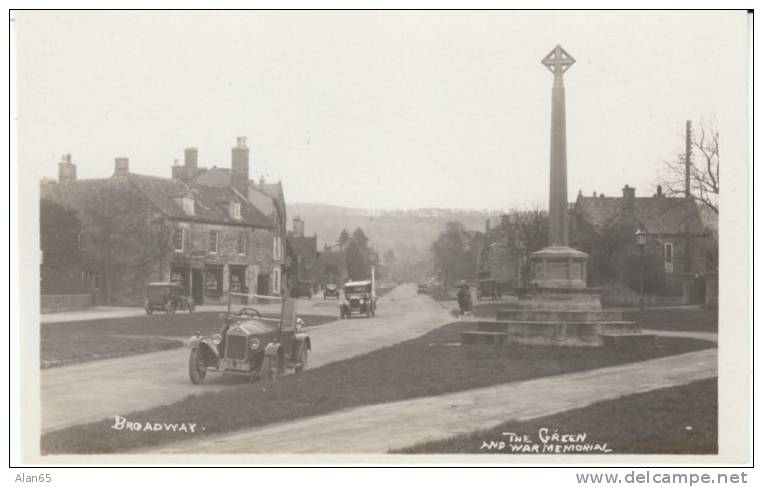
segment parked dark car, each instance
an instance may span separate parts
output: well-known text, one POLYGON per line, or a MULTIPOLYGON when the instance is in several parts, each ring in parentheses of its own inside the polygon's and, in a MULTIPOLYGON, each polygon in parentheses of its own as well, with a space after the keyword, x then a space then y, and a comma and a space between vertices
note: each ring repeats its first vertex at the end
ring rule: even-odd
POLYGON ((349 318, 354 315, 364 315, 367 317, 375 316, 376 304, 376 300, 373 294, 373 285, 371 281, 357 281, 344 283, 344 295, 345 299, 339 304, 340 318, 349 318))
POLYGON ((311 349, 310 337, 302 331, 301 320, 297 320, 296 326, 291 330, 291 325, 285 325, 278 319, 263 318, 255 308, 244 308, 236 313, 225 313, 220 316, 222 323, 221 332, 210 337, 202 337, 198 333, 189 340, 190 352, 188 368, 190 381, 195 385, 203 382, 207 372, 216 372, 248 376, 252 379, 261 378, 274 379, 290 370, 297 372, 304 370, 308 363, 308 354, 311 349))
POLYGON ((338 288, 337 284, 329 283, 328 285, 327 283, 323 292, 324 299, 327 299, 329 297, 334 297, 339 300, 340 296, 339 287, 338 288))
POLYGON ((192 298, 185 295, 185 291, 183 286, 177 283, 163 282, 156 282, 147 284, 146 291, 145 310, 147 315, 151 315, 155 311, 163 311, 169 314, 174 314, 176 310, 187 310, 192 313, 195 309, 195 304, 192 298))
POLYGON ((313 285, 311 281, 298 281, 296 285, 292 294, 292 297, 296 298, 305 297, 312 300, 312 295, 313 285))
POLYGON ((502 295, 500 287, 495 280, 491 279, 483 279, 478 282, 478 289, 477 293, 478 297, 478 300, 487 299, 485 298, 497 299, 501 297, 502 295))
POLYGON ((419 283, 417 287, 417 295, 424 294, 431 294, 431 286, 427 283, 419 283))

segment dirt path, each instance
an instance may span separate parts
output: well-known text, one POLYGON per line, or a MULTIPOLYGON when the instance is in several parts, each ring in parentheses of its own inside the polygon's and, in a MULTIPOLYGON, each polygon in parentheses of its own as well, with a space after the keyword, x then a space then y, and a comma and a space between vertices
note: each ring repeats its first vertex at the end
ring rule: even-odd
POLYGON ((693 381, 717 376, 717 349, 712 349, 636 363, 472 390, 444 395, 363 407, 322 416, 248 430, 232 434, 174 444, 145 452, 156 453, 382 453, 420 442, 441 439, 455 435, 493 427, 509 420, 523 421, 589 405, 601 401, 656 389, 682 385, 693 381))
MULTIPOLYGON (((177 401, 190 395, 210 392, 244 382, 249 379, 233 376, 208 375, 205 383, 199 387, 190 384, 187 374, 188 349, 166 351, 46 369, 41 372, 42 425, 43 432, 100 419, 177 401)), ((429 298, 416 296, 414 286, 401 286, 380 299, 376 317, 336 321, 309 329, 313 351, 310 357, 310 368, 365 353, 418 336, 453 320, 451 316, 429 298)))

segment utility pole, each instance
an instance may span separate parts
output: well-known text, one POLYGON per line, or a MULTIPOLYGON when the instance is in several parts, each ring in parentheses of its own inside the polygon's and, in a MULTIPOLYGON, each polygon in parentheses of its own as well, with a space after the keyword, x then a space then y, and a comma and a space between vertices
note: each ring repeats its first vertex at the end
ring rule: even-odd
POLYGON ((690 219, 692 208, 691 185, 690 172, 691 174, 692 148, 692 124, 690 120, 686 120, 685 148, 685 200, 684 204, 685 210, 683 221, 684 231, 684 259, 683 272, 684 276, 683 283, 683 300, 684 304, 690 304, 693 295, 694 281, 692 271, 692 266, 690 238, 690 219))

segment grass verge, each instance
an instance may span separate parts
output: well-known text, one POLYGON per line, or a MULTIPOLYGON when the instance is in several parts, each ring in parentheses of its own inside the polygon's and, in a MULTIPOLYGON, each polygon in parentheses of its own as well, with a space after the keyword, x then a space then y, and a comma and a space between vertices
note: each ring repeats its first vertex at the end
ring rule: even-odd
MULTIPOLYGON (((613 400, 604 401, 586 407, 528 421, 504 423, 494 428, 457 436, 447 439, 419 444, 391 452, 413 454, 520 453, 522 449, 508 445, 507 438, 503 433, 510 432, 519 436, 526 435, 536 444, 543 445, 541 437, 548 439, 540 429, 545 428, 551 432, 558 430, 560 434, 587 434, 583 444, 605 444, 612 454, 716 454, 718 450, 717 378, 694 382, 686 385, 631 395, 613 400), (506 443, 504 447, 499 447, 502 441, 506 443)), ((600 450, 580 453, 601 454, 600 450)))
MULTIPOLYGON (((212 335, 220 330, 219 312, 201 312, 191 314, 185 313, 172 315, 162 314, 122 318, 112 318, 64 323, 50 323, 41 325, 41 347, 40 351, 41 367, 45 368, 75 363, 165 350, 182 346, 184 340, 199 331, 203 335, 212 335)), ((300 315, 307 326, 317 326, 334 320, 334 318, 316 315, 300 315)), ((266 317, 277 317, 274 315, 262 314, 266 317)))
MULTIPOLYGON (((661 338, 657 347, 650 349, 617 350, 597 348, 525 346, 487 347, 459 347, 460 331, 473 327, 472 323, 456 322, 442 327, 415 339, 274 381, 241 384, 222 391, 193 396, 173 404, 130 413, 127 420, 138 422, 197 423, 201 435, 230 432, 277 422, 324 414, 352 407, 442 394, 497 384, 598 368, 689 352, 713 346, 710 342, 678 338, 661 338)), ((43 454, 84 453, 108 453, 158 445, 189 438, 185 433, 117 431, 111 429, 113 418, 71 427, 42 435, 41 446, 43 454)))
POLYGON ((627 311, 623 313, 623 318, 628 321, 636 321, 640 323, 642 328, 649 329, 676 331, 718 332, 718 310, 702 308, 647 309, 642 313, 636 310, 632 311, 627 311))

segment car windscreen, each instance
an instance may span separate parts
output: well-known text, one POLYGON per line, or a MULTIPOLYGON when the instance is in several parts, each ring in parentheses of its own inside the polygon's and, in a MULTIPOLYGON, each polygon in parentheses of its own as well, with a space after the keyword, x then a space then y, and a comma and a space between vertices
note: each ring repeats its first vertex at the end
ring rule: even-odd
POLYGON ((147 297, 152 300, 161 300, 163 295, 167 293, 167 287, 147 287, 147 297))
POLYGON ((357 294, 370 292, 370 289, 366 286, 348 286, 350 287, 345 287, 345 293, 348 294, 357 294))

